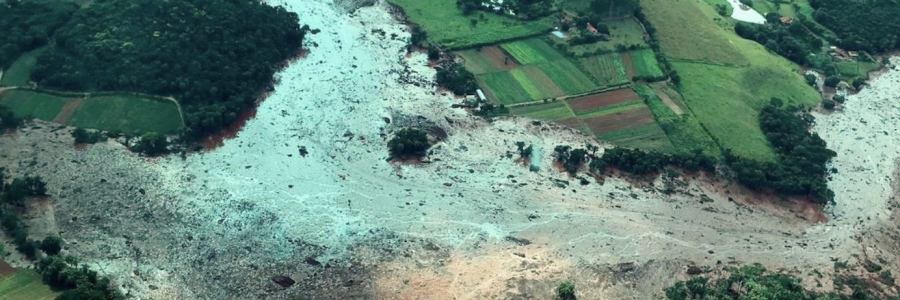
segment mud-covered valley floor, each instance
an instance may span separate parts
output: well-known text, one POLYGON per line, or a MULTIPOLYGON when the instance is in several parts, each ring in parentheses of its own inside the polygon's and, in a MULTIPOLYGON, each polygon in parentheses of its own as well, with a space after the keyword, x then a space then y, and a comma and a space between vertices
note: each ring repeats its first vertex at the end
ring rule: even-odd
POLYGON ((878 77, 867 90, 850 97, 842 111, 818 117, 815 129, 839 155, 832 164, 839 170, 830 183, 837 195, 837 205, 826 207, 828 222, 816 222, 815 207, 754 205, 762 195, 751 195, 736 186, 684 176, 673 180, 680 191, 670 196, 660 192, 664 182, 638 183, 615 177, 584 185, 551 167, 553 146, 564 144, 579 146, 596 142, 564 127, 515 118, 487 122, 451 105, 459 101, 432 86, 433 72, 422 54, 406 56, 406 29, 393 18, 384 2, 348 13, 326 0, 269 1, 299 13, 302 22, 322 31, 308 38, 309 54, 279 73, 279 84, 235 138, 208 152, 154 159, 139 158, 114 140, 76 150, 68 129, 44 123, 0 137, 0 165, 17 174, 37 174, 47 179, 51 197, 27 208, 36 236, 59 231, 66 244, 66 250, 117 282, 136 299, 549 299, 559 281, 574 280, 581 299, 657 299, 665 286, 685 277, 686 267, 759 262, 772 269, 825 271, 825 278, 809 278, 807 284, 827 290, 834 261, 879 260, 887 269, 898 266, 892 198, 900 133, 900 70, 878 77), (433 148, 427 164, 401 166, 387 162, 386 137, 395 129, 415 125, 444 130, 448 137, 433 148), (507 156, 521 140, 538 148, 535 163, 544 167, 534 173, 507 156), (297 282, 286 289, 274 281, 285 282, 281 275, 297 282))

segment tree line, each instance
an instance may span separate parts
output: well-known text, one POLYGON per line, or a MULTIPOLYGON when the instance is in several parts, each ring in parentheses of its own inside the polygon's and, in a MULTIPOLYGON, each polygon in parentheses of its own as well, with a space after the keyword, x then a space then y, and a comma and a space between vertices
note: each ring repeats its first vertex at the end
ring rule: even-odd
POLYGON ((259 1, 245 0, 194 0, 172 1, 136 0, 98 0, 78 11, 52 36, 55 43, 38 57, 32 76, 40 85, 56 89, 80 91, 127 91, 175 97, 181 104, 185 117, 187 137, 197 138, 210 134, 232 123, 240 112, 251 107, 260 95, 274 87, 273 75, 289 59, 298 55, 307 27, 301 28, 297 14, 259 1))
POLYGON ((679 89, 681 85, 681 78, 677 72, 660 49, 660 45, 655 26, 648 20, 641 7, 638 6, 634 11, 634 16, 643 26, 649 38, 648 42, 651 48, 654 52, 657 60, 662 70, 672 81, 679 89))
POLYGON ((772 146, 778 160, 772 162, 760 161, 733 155, 730 149, 724 149, 724 160, 705 154, 700 148, 690 152, 674 154, 616 147, 605 151, 601 156, 596 155, 598 148, 589 144, 586 149, 567 146, 557 146, 554 150, 554 158, 566 172, 573 175, 587 167, 587 171, 594 174, 602 174, 609 168, 613 168, 636 175, 645 176, 657 174, 668 166, 677 167, 689 172, 703 171, 709 173, 721 172, 732 176, 735 181, 750 189, 760 191, 772 190, 787 195, 807 196, 819 203, 826 203, 834 200, 834 192, 827 187, 827 176, 832 171, 827 168, 827 164, 837 153, 826 148, 826 143, 817 134, 808 132, 813 120, 810 115, 802 113, 797 107, 785 106, 782 100, 774 99, 761 111, 759 119, 761 129, 772 146))
POLYGON ((34 50, 47 44, 55 30, 61 27, 78 8, 74 3, 63 1, 8 1, 0 4, 0 53, 0 70, 6 70, 18 57, 27 52, 34 50))
MULTIPOLYGON (((29 199, 47 196, 46 184, 41 177, 33 176, 26 176, 9 181, 4 169, 0 168, 0 215, 0 226, 8 235, 13 237, 13 243, 18 251, 29 260, 39 260, 37 266, 44 282, 53 288, 62 291, 56 300, 117 300, 124 299, 123 295, 111 285, 109 279, 98 275, 95 271, 89 270, 86 265, 81 264, 74 258, 60 254, 62 250, 62 239, 58 236, 49 236, 41 240, 33 240, 29 239, 28 227, 24 225, 16 211, 21 209, 29 199)), ((0 245, 0 252, 5 252, 0 245)))

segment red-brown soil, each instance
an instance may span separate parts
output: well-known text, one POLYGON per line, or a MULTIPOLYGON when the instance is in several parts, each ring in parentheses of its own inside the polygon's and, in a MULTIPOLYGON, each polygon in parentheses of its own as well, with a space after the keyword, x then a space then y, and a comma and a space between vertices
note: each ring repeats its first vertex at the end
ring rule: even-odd
POLYGON ((572 109, 576 111, 582 111, 625 102, 639 100, 639 96, 631 89, 620 89, 614 91, 603 93, 584 96, 567 100, 567 102, 572 109))
POLYGON ((654 119, 649 109, 645 108, 641 108, 594 118, 586 119, 585 122, 594 134, 602 134, 610 132, 629 128, 647 124, 653 123, 654 119))
POLYGON ((1 260, 0 261, 0 278, 2 278, 10 275, 16 272, 17 270, 5 262, 1 260))
POLYGON ((244 111, 238 115, 236 119, 229 127, 222 130, 217 133, 204 138, 201 143, 204 150, 213 150, 224 145, 224 140, 235 138, 246 123, 249 120, 255 117, 257 112, 257 107, 255 104, 254 106, 244 111))
POLYGON ((499 47, 495 46, 491 46, 482 48, 479 53, 488 59, 492 66, 500 70, 510 70, 519 67, 519 65, 513 58, 502 51, 499 47))
POLYGON ((57 115, 54 118, 53 122, 61 124, 66 124, 72 116, 75 110, 83 103, 82 99, 70 99, 57 115))

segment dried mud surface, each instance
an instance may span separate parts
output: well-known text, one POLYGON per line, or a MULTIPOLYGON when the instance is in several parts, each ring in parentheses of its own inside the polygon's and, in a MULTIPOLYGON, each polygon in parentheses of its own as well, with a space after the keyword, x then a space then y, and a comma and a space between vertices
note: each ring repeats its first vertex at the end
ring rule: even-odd
MULTIPOLYGON (((832 220, 822 223, 782 207, 747 204, 754 196, 732 185, 696 180, 690 176, 644 183, 616 177, 585 185, 549 167, 533 173, 507 155, 519 140, 535 145, 537 165, 552 166, 551 148, 562 143, 580 147, 591 140, 571 129, 514 117, 488 123, 450 106, 459 100, 436 92, 431 80, 435 74, 421 53, 406 58, 406 32, 382 2, 347 13, 326 1, 268 1, 298 12, 303 22, 323 31, 309 38, 310 53, 279 74, 279 84, 237 135, 214 150, 198 154, 152 159, 137 157, 114 140, 75 150, 69 129, 42 122, 0 139, 0 163, 16 174, 37 174, 49 180, 50 204, 29 208, 29 224, 61 233, 68 252, 114 280, 135 299, 549 299, 560 280, 573 280, 582 299, 658 299, 663 287, 685 277, 686 266, 758 262, 774 269, 832 271, 833 261, 877 255, 896 266, 891 200, 898 140, 897 70, 874 80, 873 87, 849 98, 845 111, 820 117, 816 129, 839 154, 834 164, 840 171, 831 183, 839 203, 826 209, 832 220), (428 161, 411 167, 387 163, 386 138, 396 129, 412 125, 443 129, 449 136, 433 148, 428 161), (274 283, 288 276, 296 283, 286 288, 274 283), (679 191, 671 196, 659 192, 666 185, 679 191)), ((12 256, 12 264, 26 265, 12 256)))

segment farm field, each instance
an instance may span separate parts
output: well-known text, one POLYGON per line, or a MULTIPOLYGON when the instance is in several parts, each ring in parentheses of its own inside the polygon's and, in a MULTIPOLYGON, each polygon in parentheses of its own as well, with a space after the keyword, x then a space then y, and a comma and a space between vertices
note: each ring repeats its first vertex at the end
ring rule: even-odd
POLYGON ((538 65, 538 67, 550 78, 568 95, 577 94, 599 89, 600 87, 589 78, 589 76, 577 68, 573 63, 566 59, 563 59, 538 65))
POLYGON ((42 120, 48 121, 52 121, 62 109, 70 100, 65 98, 46 94, 20 90, 11 90, 4 93, 0 99, 0 105, 10 108, 15 115, 19 117, 31 117, 42 120))
POLYGON ((635 69, 636 76, 657 77, 661 77, 665 75, 660 68, 654 52, 648 49, 644 49, 631 52, 630 54, 632 63, 635 69))
MULTIPOLYGON (((578 45, 570 45, 568 50, 578 56, 593 54, 600 52, 606 53, 616 51, 616 45, 630 46, 632 45, 647 46, 644 36, 643 28, 641 27, 640 23, 632 18, 627 18, 623 19, 606 21, 611 37, 610 41, 602 41, 590 44, 578 45)), ((559 43, 563 43, 563 41, 551 35, 551 39, 559 43)))
MULTIPOLYGON (((0 274, 0 299, 9 300, 51 300, 56 298, 58 294, 50 289, 50 287, 44 284, 40 275, 33 270, 28 269, 22 270, 14 270, 10 273, 0 274)), ((5 265, 4 261, 0 263, 5 265)))
POLYGON ((740 39, 731 29, 722 28, 712 20, 720 17, 712 6, 692 0, 642 0, 641 4, 644 13, 657 30, 657 35, 663 52, 668 57, 674 60, 701 62, 738 66, 748 65, 747 59, 733 43, 740 39))
POLYGON ((514 18, 488 13, 470 16, 464 16, 454 1, 391 0, 387 1, 392 4, 402 8, 409 21, 420 25, 429 35, 429 41, 437 43, 450 50, 460 49, 477 45, 490 44, 513 39, 537 35, 547 32, 552 28, 551 18, 525 21, 514 18), (471 19, 480 19, 475 27, 471 24, 471 19))
POLYGON ((0 86, 20 86, 28 84, 32 69, 36 63, 37 58, 41 53, 42 48, 22 54, 7 70, 4 70, 2 80, 0 80, 0 86))
POLYGON ((489 98, 501 104, 507 105, 531 101, 532 97, 528 93, 516 80, 509 71, 501 72, 489 73, 476 76, 479 83, 489 98))
POLYGON ((558 60, 563 58, 563 55, 552 48, 548 44, 542 40, 537 38, 531 38, 510 43, 502 44, 500 47, 505 50, 521 64, 524 65, 533 65, 558 60))
POLYGON ((671 105, 680 110, 681 108, 677 101, 672 101, 672 104, 668 104, 663 101, 661 97, 668 97, 669 92, 674 92, 663 84, 658 84, 653 87, 646 85, 635 85, 634 89, 649 107, 661 129, 665 132, 675 152, 687 153, 697 149, 702 149, 707 155, 718 156, 722 155, 720 149, 713 139, 707 134, 700 124, 692 114, 688 112, 678 113, 671 105))
POLYGON ((500 71, 505 71, 513 69, 519 66, 515 61, 506 54, 497 46, 482 47, 480 50, 472 49, 455 52, 464 58, 465 62, 465 68, 475 75, 500 71))
POLYGON ((868 73, 872 71, 876 70, 881 67, 879 64, 872 62, 843 61, 842 61, 835 64, 837 68, 837 73, 841 76, 847 79, 851 79, 857 77, 868 78, 868 73))
POLYGON ((652 123, 631 128, 621 130, 599 135, 597 137, 602 140, 608 141, 619 146, 629 148, 635 148, 647 150, 653 150, 665 152, 672 152, 674 148, 665 132, 660 127, 658 123, 652 123))
POLYGON ((567 107, 565 103, 560 101, 546 103, 533 105, 514 107, 510 108, 510 112, 515 115, 523 116, 548 121, 557 121, 571 119, 575 117, 571 110, 567 107))
POLYGON ((611 53, 609 54, 587 57, 579 59, 582 68, 597 80, 597 82, 604 86, 613 86, 625 84, 629 82, 625 67, 623 62, 622 57, 619 53, 611 53))
POLYGON ((129 95, 107 96, 99 96, 86 99, 61 97, 32 91, 20 90, 12 90, 6 92, 0 100, 0 105, 8 107, 19 117, 33 117, 41 120, 55 122, 71 126, 99 130, 129 132, 149 132, 172 133, 183 127, 181 116, 176 105, 172 102, 162 101, 129 95))

